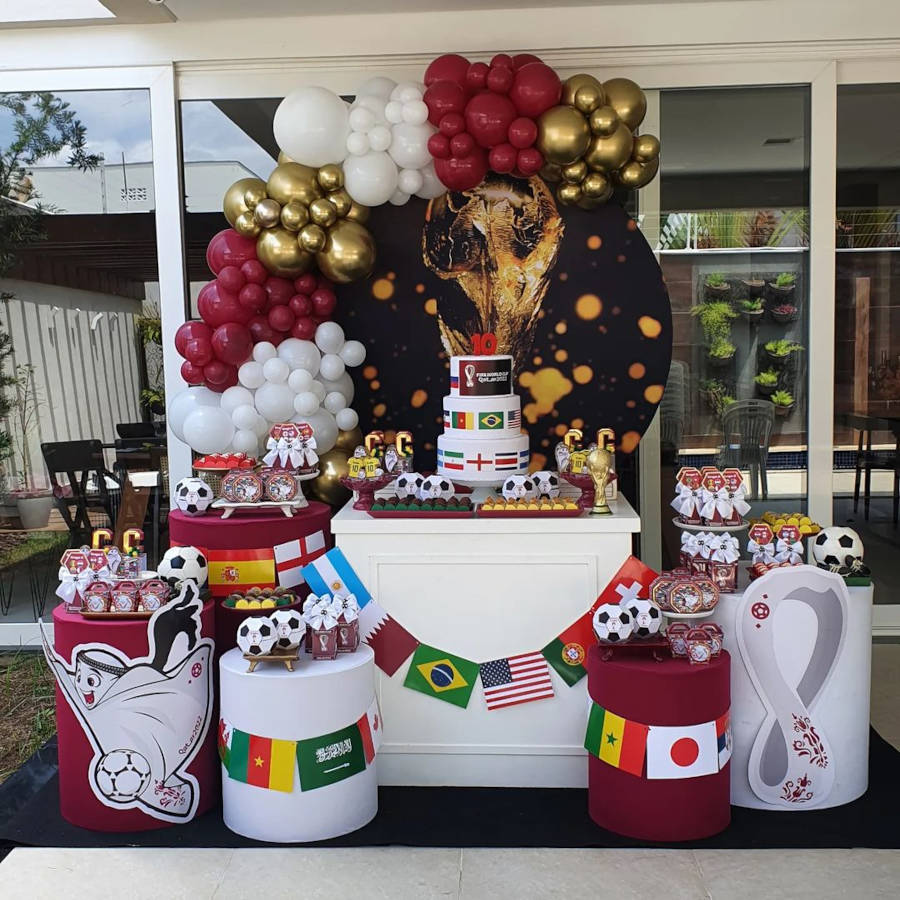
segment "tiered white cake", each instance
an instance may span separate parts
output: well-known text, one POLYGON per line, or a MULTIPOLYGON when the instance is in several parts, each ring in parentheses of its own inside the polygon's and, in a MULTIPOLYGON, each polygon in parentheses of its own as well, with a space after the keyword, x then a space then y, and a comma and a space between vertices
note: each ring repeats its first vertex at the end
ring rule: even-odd
POLYGON ((521 433, 521 400, 513 391, 512 357, 507 355, 491 356, 453 356, 450 362, 450 393, 443 401, 444 434, 437 438, 438 473, 462 483, 498 483, 511 474, 527 473, 529 461, 529 441, 527 435, 521 433))

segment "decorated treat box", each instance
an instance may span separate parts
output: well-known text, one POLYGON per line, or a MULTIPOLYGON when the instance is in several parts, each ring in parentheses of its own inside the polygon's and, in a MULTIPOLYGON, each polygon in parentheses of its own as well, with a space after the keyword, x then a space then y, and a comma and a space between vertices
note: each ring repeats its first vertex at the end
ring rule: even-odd
POLYGON ((356 598, 352 593, 343 597, 335 598, 334 603, 340 607, 341 612, 338 618, 337 633, 337 653, 343 653, 355 652, 359 646, 360 640, 359 619, 359 606, 356 598))
POLYGON ((229 503, 257 503, 263 499, 265 490, 263 479, 260 475, 254 472, 239 469, 230 471, 222 478, 221 487, 221 497, 229 503))
POLYGON ((731 512, 723 517, 725 526, 735 526, 743 524, 744 516, 750 512, 751 508, 745 499, 746 493, 743 480, 743 476, 740 470, 736 468, 726 468, 721 472, 725 485, 725 491, 728 502, 731 506, 731 512))
POLYGON ((702 503, 702 494, 703 490, 700 470, 694 467, 683 467, 678 473, 676 479, 676 496, 670 503, 678 514, 679 521, 688 524, 696 525, 701 523, 700 510, 702 503))
POLYGON ((338 651, 338 623, 343 611, 341 604, 328 594, 317 595, 311 594, 303 604, 303 617, 308 627, 307 651, 311 654, 313 659, 334 659, 338 651))
POLYGON ((711 653, 713 657, 720 655, 723 646, 724 634, 723 630, 719 624, 712 622, 705 622, 700 627, 705 631, 709 638, 711 643, 711 653))
POLYGON ((264 486, 264 498, 269 501, 276 502, 290 502, 296 500, 301 492, 300 483, 296 475, 292 472, 284 470, 268 469, 260 473, 264 486))
POLYGON ((712 660, 714 643, 709 633, 702 627, 695 627, 688 630, 684 637, 689 664, 707 664, 712 660))
POLYGON ((665 612, 680 614, 692 614, 710 611, 715 608, 719 600, 720 591, 711 577, 685 573, 683 570, 677 573, 673 571, 661 573, 651 584, 649 590, 650 599, 665 612))
POLYGON ((665 636, 668 641, 673 657, 687 657, 687 647, 685 639, 691 627, 683 622, 675 622, 669 624, 666 629, 665 636))
POLYGON ((272 469, 279 469, 307 474, 317 471, 319 459, 317 451, 317 444, 312 427, 308 422, 293 422, 279 423, 272 426, 266 445, 267 452, 262 459, 263 464, 272 469))
POLYGON ((724 476, 716 469, 702 473, 702 505, 700 511, 702 524, 713 526, 723 526, 734 509, 728 499, 724 476))

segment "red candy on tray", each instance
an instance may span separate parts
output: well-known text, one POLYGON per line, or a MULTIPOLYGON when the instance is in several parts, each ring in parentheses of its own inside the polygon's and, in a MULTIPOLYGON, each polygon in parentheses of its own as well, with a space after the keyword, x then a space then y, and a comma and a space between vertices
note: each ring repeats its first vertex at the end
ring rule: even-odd
POLYGON ((214 453, 198 457, 193 463, 193 468, 198 470, 211 469, 231 470, 236 469, 252 469, 257 465, 257 461, 243 453, 226 454, 214 453))

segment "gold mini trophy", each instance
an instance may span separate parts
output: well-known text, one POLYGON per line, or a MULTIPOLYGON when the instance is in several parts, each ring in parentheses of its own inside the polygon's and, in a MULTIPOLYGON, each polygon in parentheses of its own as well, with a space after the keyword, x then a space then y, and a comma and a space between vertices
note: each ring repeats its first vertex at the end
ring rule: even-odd
POLYGON ((602 429, 597 432, 598 444, 587 456, 586 467, 592 479, 595 490, 594 505, 590 511, 590 515, 608 515, 613 514, 607 502, 606 488, 614 463, 614 444, 605 440, 613 434, 610 429, 602 429))

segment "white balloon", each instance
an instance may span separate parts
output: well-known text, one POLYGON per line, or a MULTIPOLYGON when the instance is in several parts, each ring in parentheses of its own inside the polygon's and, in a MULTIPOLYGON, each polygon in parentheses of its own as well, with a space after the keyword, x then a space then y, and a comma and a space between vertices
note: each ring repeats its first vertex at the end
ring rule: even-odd
POLYGON ((355 101, 354 106, 369 109, 375 116, 376 123, 384 123, 384 113, 385 99, 371 94, 361 96, 355 101))
POLYGON ((411 195, 399 189, 393 193, 389 199, 389 201, 392 205, 401 206, 407 203, 411 195))
POLYGON ((263 364, 270 359, 274 358, 277 354, 277 350, 274 344, 267 341, 263 341, 254 345, 252 352, 252 358, 257 362, 263 364))
POLYGON ((377 125, 369 131, 368 136, 370 146, 373 151, 380 152, 386 151, 391 144, 392 140, 391 131, 385 126, 381 125, 377 125))
POLYGON ((356 131, 350 133, 347 139, 347 151, 354 156, 362 156, 369 152, 371 148, 368 137, 365 133, 356 131))
POLYGON ((256 410, 270 422, 282 422, 287 421, 294 411, 293 403, 294 394, 286 384, 280 383, 266 382, 257 391, 255 397, 256 410))
POLYGON ((185 440, 183 429, 185 420, 191 412, 202 406, 216 407, 220 405, 220 395, 204 386, 193 386, 181 391, 174 396, 169 405, 168 409, 167 422, 175 436, 181 441, 185 440))
POLYGON ((403 121, 403 104, 398 100, 391 100, 385 107, 385 118, 389 123, 398 124, 403 121))
POLYGON ((238 385, 227 388, 221 395, 221 408, 227 412, 231 413, 240 406, 253 403, 253 395, 251 391, 241 385, 238 385))
POLYGON ((275 112, 273 128, 276 143, 293 161, 309 166, 320 166, 330 163, 340 163, 347 155, 346 143, 349 132, 349 116, 347 104, 332 91, 320 86, 304 86, 292 92, 282 100, 275 112))
POLYGON ((265 382, 265 378, 262 364, 255 361, 248 361, 240 366, 238 370, 238 379, 241 385, 251 390, 254 390, 262 386, 265 382))
MULTIPOLYGON (((335 322, 325 322, 318 325, 315 335, 315 343, 318 348, 324 354, 334 354, 339 352, 345 341, 345 335, 341 326, 335 322)), ((323 374, 323 379, 329 377, 323 374)))
POLYGON ((356 106, 350 110, 349 117, 349 124, 353 132, 368 132, 376 123, 375 115, 372 111, 362 106, 356 106))
POLYGON ((423 186, 420 190, 416 192, 417 196, 424 199, 432 199, 440 196, 446 192, 446 187, 441 183, 436 174, 432 162, 427 166, 420 169, 423 179, 423 186))
POLYGON ((357 92, 357 97, 371 95, 381 98, 386 101, 390 98, 393 90, 397 87, 397 83, 393 80, 384 76, 374 76, 363 83, 357 92))
POLYGON ((424 85, 416 83, 409 83, 407 84, 399 85, 398 99, 405 104, 414 101, 421 100, 424 93, 424 85))
POLYGON ((319 370, 320 354, 314 342, 295 338, 288 338, 281 343, 278 348, 278 356, 286 362, 291 369, 304 369, 314 377, 319 370))
POLYGON ((402 117, 404 122, 415 124, 422 124, 426 122, 428 117, 428 109, 426 104, 421 99, 414 99, 402 104, 402 117))
POLYGON ((296 395, 293 400, 293 408, 296 413, 302 415, 311 415, 316 412, 320 405, 320 399, 315 392, 311 391, 303 392, 296 395))
POLYGON ((328 380, 335 380, 341 376, 346 368, 343 359, 336 353, 327 353, 322 358, 320 369, 320 373, 323 379, 328 380))
POLYGON ((383 152, 374 152, 375 143, 370 139, 374 129, 369 138, 373 151, 361 156, 353 156, 344 162, 344 172, 345 188, 354 201, 366 206, 376 206, 387 202, 396 189, 398 175, 397 168, 389 155, 383 152))
POLYGON ((271 425, 263 416, 257 413, 253 428, 255 432, 260 438, 268 435, 271 425))
POLYGON ((208 406, 199 406, 189 413, 184 422, 183 430, 185 442, 195 451, 202 454, 224 451, 231 442, 234 434, 234 426, 228 413, 218 407, 208 406))
POLYGON ((324 401, 324 399, 328 392, 326 387, 321 381, 315 380, 310 391, 316 395, 320 403, 324 401))
POLYGON ((288 386, 297 394, 310 390, 313 382, 313 376, 305 369, 300 368, 292 370, 288 378, 288 386))
POLYGON ((428 149, 428 140, 437 130, 429 124, 416 124, 404 122, 392 128, 392 139, 389 154, 400 169, 421 169, 428 165, 432 159, 428 149))
POLYGON ((358 366, 364 361, 366 354, 365 346, 359 341, 353 340, 349 340, 344 343, 339 352, 340 357, 344 362, 346 366, 358 366))
POLYGON ((286 382, 289 376, 292 367, 283 358, 275 357, 265 362, 263 366, 263 372, 266 382, 282 384, 286 382))
POLYGON ((402 169, 399 174, 398 183, 398 190, 410 195, 417 193, 424 186, 424 180, 421 172, 417 169, 402 169))
POLYGON ((348 407, 341 410, 335 415, 337 427, 343 431, 351 431, 358 425, 359 419, 358 415, 355 410, 348 407))
POLYGON ((233 410, 231 418, 235 427, 240 430, 254 429, 257 425, 257 421, 260 417, 252 403, 239 406, 233 410))
POLYGON ((327 394, 337 390, 346 398, 348 406, 352 403, 355 391, 353 381, 349 373, 345 371, 343 375, 338 379, 334 381, 329 381, 318 379, 313 384, 322 384, 327 394))
POLYGON ((316 439, 318 455, 322 454, 333 448, 338 436, 338 428, 334 416, 326 410, 320 409, 315 413, 302 419, 312 427, 316 439))
POLYGON ((256 456, 259 451, 259 439, 255 431, 248 429, 239 429, 233 434, 232 443, 235 451, 245 453, 249 456, 256 456))
POLYGON ((337 391, 332 391, 327 394, 322 405, 332 414, 336 414, 347 406, 347 402, 343 394, 337 391))

